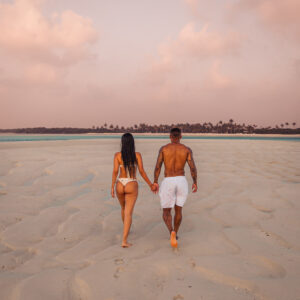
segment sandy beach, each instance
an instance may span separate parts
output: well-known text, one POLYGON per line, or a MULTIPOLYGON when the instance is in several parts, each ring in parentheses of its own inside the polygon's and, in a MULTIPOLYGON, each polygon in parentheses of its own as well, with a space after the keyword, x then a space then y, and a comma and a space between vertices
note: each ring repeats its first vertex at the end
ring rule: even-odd
MULTIPOLYGON (((183 211, 183 220, 179 235, 179 249, 172 250, 169 244, 167 230, 162 220, 158 196, 152 194, 143 181, 139 178, 139 194, 134 213, 132 230, 129 239, 134 245, 128 249, 120 248, 122 227, 118 200, 110 197, 111 174, 113 154, 120 149, 119 139, 23 142, 0 142, 0 300, 138 300, 142 299, 179 300, 295 300, 300 299, 300 143, 291 141, 225 140, 183 140, 193 151, 198 170, 199 193, 190 194, 183 211)), ((147 140, 137 139, 136 146, 143 156, 145 168, 151 180, 158 150, 167 140, 147 140)), ((191 178, 187 168, 187 177, 191 188, 191 178)))

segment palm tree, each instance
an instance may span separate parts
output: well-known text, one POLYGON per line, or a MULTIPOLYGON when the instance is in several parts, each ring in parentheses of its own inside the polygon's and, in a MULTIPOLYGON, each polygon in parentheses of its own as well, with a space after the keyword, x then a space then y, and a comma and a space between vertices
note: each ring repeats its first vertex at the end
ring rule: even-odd
POLYGON ((290 124, 287 122, 284 124, 287 126, 290 124))
POLYGON ((284 125, 282 122, 280 125, 283 129, 284 125))
POLYGON ((115 128, 114 127, 114 125, 112 124, 108 127, 111 129, 115 128))
POLYGON ((294 122, 291 124, 295 127, 296 126, 296 122, 294 122))

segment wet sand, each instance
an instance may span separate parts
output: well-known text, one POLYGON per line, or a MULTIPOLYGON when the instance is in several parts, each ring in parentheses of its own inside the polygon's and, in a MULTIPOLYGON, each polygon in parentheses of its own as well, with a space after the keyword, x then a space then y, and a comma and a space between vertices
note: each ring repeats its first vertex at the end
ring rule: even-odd
MULTIPOLYGON (((152 194, 143 182, 139 181, 140 191, 134 214, 132 230, 129 241, 134 244, 130 249, 120 248, 122 227, 118 200, 110 198, 110 189, 113 153, 119 150, 120 140, 105 140, 22 142, 0 143, 0 299, 44 300, 75 299, 115 300, 166 299, 241 300, 246 299, 293 300, 300 299, 300 201, 300 143, 288 141, 214 140, 184 140, 193 150, 199 174, 199 193, 190 195, 184 209, 183 221, 179 234, 179 248, 173 251, 169 244, 167 230, 162 220, 158 196, 152 194)), ((167 140, 136 140, 137 150, 142 153, 146 170, 151 179, 158 150, 167 140)), ((191 187, 191 179, 187 169, 187 177, 191 187)))

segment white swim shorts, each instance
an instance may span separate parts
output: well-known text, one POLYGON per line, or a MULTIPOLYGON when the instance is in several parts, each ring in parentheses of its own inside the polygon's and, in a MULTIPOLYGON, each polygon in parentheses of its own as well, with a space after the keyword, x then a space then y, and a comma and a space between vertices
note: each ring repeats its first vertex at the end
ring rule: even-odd
POLYGON ((168 177, 164 178, 161 184, 159 191, 160 200, 162 209, 163 208, 172 208, 176 205, 182 207, 186 201, 188 194, 188 184, 186 179, 185 176, 177 176, 175 177, 168 177))

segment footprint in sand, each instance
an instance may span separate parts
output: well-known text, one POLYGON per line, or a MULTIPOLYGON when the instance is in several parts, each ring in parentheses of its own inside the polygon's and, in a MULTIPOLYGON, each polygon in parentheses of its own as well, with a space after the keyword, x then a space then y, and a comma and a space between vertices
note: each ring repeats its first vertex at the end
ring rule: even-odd
POLYGON ((116 258, 114 261, 115 265, 120 265, 124 263, 124 260, 121 258, 116 258))
MULTIPOLYGON (((5 183, 0 182, 0 188, 3 188, 7 185, 5 183)), ((8 193, 5 191, 0 191, 0 195, 5 195, 8 193)))
POLYGON ((118 267, 113 275, 114 278, 118 279, 120 277, 120 273, 124 271, 124 267, 120 266, 122 267, 118 267))
POLYGON ((173 300, 182 300, 185 298, 181 295, 179 294, 175 296, 174 295, 173 300))
MULTIPOLYGON (((123 266, 119 266, 121 267, 118 267, 113 275, 113 277, 117 279, 118 278, 120 277, 120 273, 124 271, 124 267, 123 266)), ((124 260, 121 258, 116 258, 114 261, 115 265, 120 265, 124 264, 124 260)))
POLYGON ((192 259, 190 259, 189 261, 189 265, 192 266, 190 267, 194 269, 196 266, 196 264, 194 260, 192 259))

